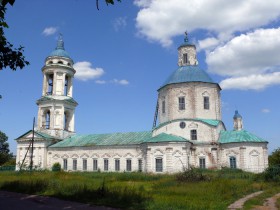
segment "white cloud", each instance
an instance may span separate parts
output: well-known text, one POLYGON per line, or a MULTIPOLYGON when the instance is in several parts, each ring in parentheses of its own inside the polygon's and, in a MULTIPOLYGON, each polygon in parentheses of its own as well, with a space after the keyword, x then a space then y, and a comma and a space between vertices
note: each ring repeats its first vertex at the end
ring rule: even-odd
POLYGON ((270 110, 266 108, 265 108, 261 110, 263 113, 270 113, 270 110))
POLYGON ((249 90, 261 90, 274 85, 279 85, 280 83, 280 72, 274 72, 272 73, 255 75, 251 75, 242 77, 238 77, 230 78, 224 80, 220 82, 220 85, 222 89, 230 89, 249 90))
POLYGON ((202 50, 202 49, 206 50, 210 50, 215 48, 219 43, 219 40, 213 37, 209 38, 207 38, 203 40, 198 41, 198 50, 202 50))
POLYGON ((105 73, 103 69, 101 68, 92 68, 92 64, 90 62, 84 61, 82 62, 78 62, 74 64, 74 68, 76 71, 75 78, 77 78, 79 80, 86 81, 92 79, 96 79, 100 77, 105 73))
POLYGON ((105 84, 108 83, 104 80, 96 80, 95 83, 100 84, 105 84))
POLYGON ((269 72, 274 71, 280 66, 280 61, 279 57, 280 51, 280 28, 274 28, 270 29, 259 29, 255 31, 235 37, 223 46, 218 47, 207 55, 206 61, 210 72, 225 76, 244 76, 254 74, 260 74, 269 72))
POLYGON ((113 82, 112 83, 118 84, 121 85, 128 85, 129 83, 130 82, 124 79, 121 80, 115 79, 111 81, 113 82))
POLYGON ((126 17, 120 17, 116 18, 113 22, 113 26, 115 30, 115 31, 119 31, 121 29, 125 28, 127 24, 126 17))
POLYGON ((42 33, 43 35, 48 36, 52 35, 56 33, 58 29, 57 27, 48 27, 44 29, 42 33))
POLYGON ((168 46, 172 44, 172 38, 178 35, 182 35, 185 30, 192 31, 199 29, 204 29, 213 32, 218 35, 219 39, 228 39, 234 31, 245 31, 268 24, 280 16, 280 1, 272 0, 262 1, 264 0, 237 0, 233 1, 223 0, 170 0, 134 0, 135 5, 140 8, 136 18, 136 25, 140 35, 144 36, 149 40, 159 42, 164 46, 168 46))

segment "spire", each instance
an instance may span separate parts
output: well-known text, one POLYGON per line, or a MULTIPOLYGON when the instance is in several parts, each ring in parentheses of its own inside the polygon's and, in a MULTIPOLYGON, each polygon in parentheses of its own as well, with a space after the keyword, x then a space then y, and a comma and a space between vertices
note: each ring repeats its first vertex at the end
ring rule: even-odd
POLYGON ((63 35, 60 33, 59 36, 57 43, 57 47, 54 49, 58 50, 57 49, 65 50, 64 47, 63 35))
POLYGON ((186 30, 185 35, 184 42, 187 43, 188 43, 188 34, 186 30))

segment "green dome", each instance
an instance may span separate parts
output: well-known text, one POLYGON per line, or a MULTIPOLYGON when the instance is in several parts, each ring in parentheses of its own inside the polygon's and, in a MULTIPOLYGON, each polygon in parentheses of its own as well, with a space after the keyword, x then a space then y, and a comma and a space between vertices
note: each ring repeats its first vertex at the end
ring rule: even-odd
POLYGON ((56 56, 70 58, 71 60, 71 58, 67 51, 65 51, 64 44, 64 42, 61 35, 60 36, 57 42, 57 46, 54 51, 51 52, 49 56, 56 56))
POLYGON ((207 73, 198 67, 198 65, 190 65, 186 66, 181 66, 174 72, 173 72, 163 84, 160 88, 160 89, 165 86, 171 84, 183 83, 190 82, 199 82, 212 83, 216 84, 210 77, 207 73))

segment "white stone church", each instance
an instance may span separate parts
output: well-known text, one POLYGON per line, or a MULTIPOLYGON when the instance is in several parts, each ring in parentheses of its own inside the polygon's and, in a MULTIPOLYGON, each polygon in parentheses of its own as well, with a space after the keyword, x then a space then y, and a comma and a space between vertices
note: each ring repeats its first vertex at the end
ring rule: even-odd
POLYGON ((37 100, 38 110, 37 126, 33 136, 32 129, 16 139, 17 143, 17 170, 23 162, 28 166, 33 153, 33 164, 38 167, 50 169, 54 163, 60 163, 64 171, 139 171, 155 173, 175 173, 191 167, 214 169, 221 169, 222 167, 237 168, 253 172, 262 172, 268 165, 267 141, 243 129, 242 118, 237 110, 233 117, 233 130, 226 130, 221 117, 221 89, 218 83, 214 82, 205 71, 199 68, 196 56, 196 46, 188 41, 187 35, 178 49, 178 67, 158 89, 158 100, 153 130, 143 132, 137 132, 81 135, 75 133, 74 127, 75 121, 75 109, 78 104, 72 96, 75 71, 73 67, 73 61, 64 48, 64 42, 60 36, 56 48, 46 59, 42 69, 43 77, 43 87, 41 99, 37 100), (33 150, 30 142, 34 138, 33 150))

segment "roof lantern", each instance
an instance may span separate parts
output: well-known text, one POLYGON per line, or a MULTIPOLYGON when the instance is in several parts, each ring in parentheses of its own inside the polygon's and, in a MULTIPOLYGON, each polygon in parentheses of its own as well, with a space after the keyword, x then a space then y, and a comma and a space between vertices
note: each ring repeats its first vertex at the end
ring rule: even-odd
POLYGON ((235 115, 234 113, 233 119, 242 118, 242 117, 238 112, 238 110, 235 110, 235 115))
POLYGON ((67 51, 65 51, 63 38, 62 34, 59 34, 59 39, 58 37, 57 45, 54 51, 53 50, 49 56, 56 56, 70 58, 71 60, 71 58, 67 51))

